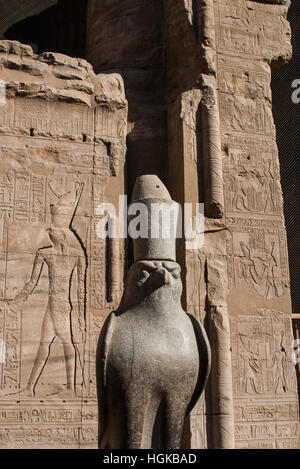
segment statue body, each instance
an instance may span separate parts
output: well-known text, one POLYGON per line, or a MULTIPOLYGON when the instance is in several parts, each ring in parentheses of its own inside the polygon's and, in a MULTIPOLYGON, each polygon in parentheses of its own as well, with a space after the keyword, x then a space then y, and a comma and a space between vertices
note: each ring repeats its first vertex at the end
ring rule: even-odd
MULTIPOLYGON (((186 314, 181 305, 182 286, 181 269, 176 260, 176 233, 177 219, 174 215, 168 239, 163 234, 163 220, 170 220, 169 211, 174 204, 166 188, 155 175, 145 175, 137 179, 133 194, 133 201, 144 203, 143 207, 149 209, 144 218, 149 226, 148 237, 140 237, 134 240, 134 263, 128 273, 124 294, 119 308, 108 317, 100 335, 97 353, 97 373, 99 412, 99 442, 102 449, 179 449, 185 419, 198 400, 207 381, 210 369, 210 346, 203 326, 193 317, 186 314), (161 217, 156 218, 151 210, 153 202, 162 203, 165 211, 161 217), (151 237, 153 232, 161 234, 157 237, 151 237)), ((133 212, 133 203, 129 211, 133 212)))
POLYGON ((98 351, 98 376, 100 439, 100 449, 150 449, 154 446, 160 449, 180 449, 181 436, 185 418, 199 398, 207 380, 210 364, 210 353, 208 340, 202 326, 186 314, 181 307, 181 299, 182 285, 180 275, 180 266, 175 262, 141 261, 134 264, 129 273, 127 286, 120 308, 111 314, 105 324, 100 337, 98 351))

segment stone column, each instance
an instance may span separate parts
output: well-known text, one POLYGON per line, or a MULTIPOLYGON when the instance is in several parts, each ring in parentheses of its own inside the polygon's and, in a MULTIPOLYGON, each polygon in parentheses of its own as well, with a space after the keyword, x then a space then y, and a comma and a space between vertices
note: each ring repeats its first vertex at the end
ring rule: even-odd
POLYGON ((212 345, 212 351, 211 396, 211 424, 212 428, 211 437, 211 443, 213 448, 234 449, 235 443, 233 392, 230 320, 228 312, 226 299, 227 287, 227 272, 226 259, 220 255, 208 255, 206 268, 207 276, 207 308, 209 316, 209 335, 212 345))

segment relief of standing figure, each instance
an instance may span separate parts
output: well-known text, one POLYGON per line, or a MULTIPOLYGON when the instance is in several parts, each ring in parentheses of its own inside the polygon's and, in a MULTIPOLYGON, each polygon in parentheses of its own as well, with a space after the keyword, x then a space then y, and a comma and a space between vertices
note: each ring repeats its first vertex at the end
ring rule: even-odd
POLYGON ((85 295, 86 289, 85 285, 87 264, 84 248, 73 230, 71 226, 83 189, 83 184, 79 184, 74 190, 58 198, 56 204, 50 206, 51 216, 51 226, 47 231, 52 244, 37 251, 30 280, 11 303, 12 308, 22 305, 33 292, 37 286, 45 263, 48 267, 49 285, 49 298, 42 325, 40 344, 27 386, 20 394, 29 397, 35 397, 35 388, 40 378, 51 352, 51 347, 55 340, 59 339, 63 346, 67 380, 66 389, 62 394, 66 397, 75 397, 76 371, 76 360, 80 360, 78 347, 74 342, 72 327, 72 314, 73 308, 70 297, 71 288, 75 271, 77 275, 77 294, 79 315, 78 320, 78 329, 85 338, 86 329, 85 306, 85 295))

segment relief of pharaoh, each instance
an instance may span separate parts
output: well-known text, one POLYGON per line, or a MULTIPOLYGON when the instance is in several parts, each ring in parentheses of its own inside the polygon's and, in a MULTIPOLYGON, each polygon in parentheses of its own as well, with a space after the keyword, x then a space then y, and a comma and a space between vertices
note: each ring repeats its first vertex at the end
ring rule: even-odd
MULTIPOLYGON (((135 261, 128 273, 124 294, 119 308, 110 315, 104 325, 99 339, 97 355, 97 374, 99 409, 99 441, 101 449, 148 449, 153 448, 166 449, 179 449, 185 419, 197 402, 206 384, 210 369, 210 346, 203 326, 195 319, 185 313, 181 305, 182 285, 180 267, 176 261, 176 230, 177 220, 173 224, 169 237, 162 236, 161 224, 163 216, 156 221, 145 212, 144 218, 138 221, 142 224, 148 221, 155 230, 153 223, 157 223, 160 234, 156 237, 134 239, 134 255, 135 261)), ((150 210, 151 203, 163 203, 167 210, 175 205, 165 187, 157 177, 152 175, 145 175, 137 179, 132 200, 143 204, 150 210)), ((132 203, 129 213, 134 211, 132 203)))
POLYGON ((50 206, 51 218, 51 227, 47 230, 51 244, 38 250, 35 259, 30 280, 11 303, 11 307, 15 308, 22 305, 32 293, 38 284, 44 265, 48 266, 49 287, 47 308, 44 314, 41 333, 40 344, 27 386, 19 395, 23 396, 34 397, 36 386, 51 352, 51 347, 55 340, 59 340, 63 346, 66 375, 66 387, 63 391, 64 397, 75 397, 75 373, 77 356, 79 352, 78 347, 74 341, 72 327, 72 306, 70 298, 70 291, 75 271, 77 272, 77 292, 79 316, 79 331, 85 335, 85 291, 86 259, 84 250, 71 226, 83 189, 83 184, 78 184, 75 190, 57 198, 57 202, 50 206))

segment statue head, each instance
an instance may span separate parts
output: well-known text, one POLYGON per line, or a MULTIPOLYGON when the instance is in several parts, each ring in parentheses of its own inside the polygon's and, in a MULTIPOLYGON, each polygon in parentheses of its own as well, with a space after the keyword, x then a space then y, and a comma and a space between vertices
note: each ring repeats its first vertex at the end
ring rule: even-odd
POLYGON ((181 270, 180 265, 173 261, 144 260, 136 262, 131 268, 128 274, 125 290, 121 306, 128 308, 147 301, 162 301, 167 304, 174 303, 180 303, 182 291, 181 270))
POLYGON ((142 204, 147 208, 143 220, 147 227, 148 236, 138 238, 133 240, 134 248, 134 258, 135 262, 128 273, 125 291, 119 311, 147 303, 151 306, 152 301, 158 302, 161 308, 176 303, 179 307, 182 292, 181 269, 176 260, 176 240, 178 217, 178 204, 172 200, 167 189, 156 175, 144 175, 137 178, 133 193, 133 201, 130 207, 131 209, 135 203, 142 204), (163 204, 163 210, 159 216, 152 210, 153 204, 159 205, 163 204), (164 224, 166 217, 170 229, 166 235, 164 224), (168 216, 169 209, 173 210, 173 217, 168 216))
POLYGON ((140 213, 139 217, 139 224, 143 224, 144 229, 144 233, 138 237, 133 239, 134 251, 134 261, 154 260, 176 261, 176 240, 180 209, 179 204, 173 201, 167 189, 160 179, 155 175, 144 175, 137 178, 134 188, 132 197, 132 201, 129 208, 129 218, 134 220, 136 212, 140 213))

